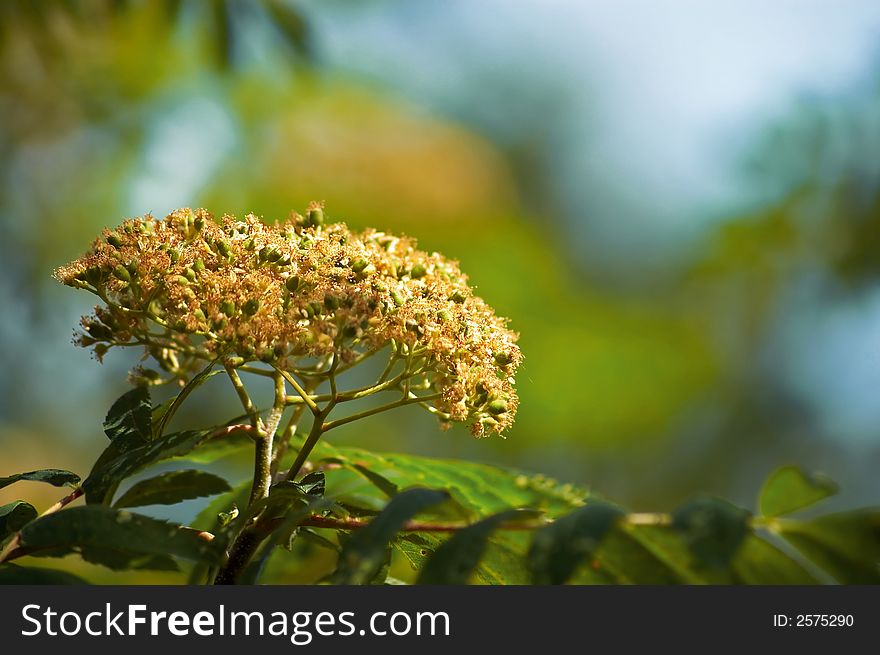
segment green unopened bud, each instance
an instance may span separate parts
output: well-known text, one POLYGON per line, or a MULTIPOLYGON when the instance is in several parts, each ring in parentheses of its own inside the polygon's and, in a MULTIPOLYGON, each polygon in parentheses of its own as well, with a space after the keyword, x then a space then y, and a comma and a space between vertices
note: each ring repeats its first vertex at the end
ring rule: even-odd
POLYGON ((313 304, 307 304, 303 309, 304 314, 305 313, 306 318, 312 318, 314 317, 316 312, 315 311, 313 304))
POLYGON ((193 263, 193 268, 196 273, 202 273, 205 269, 205 265, 203 259, 199 258, 193 263))
POLYGON ((351 269, 356 273, 362 271, 367 267, 368 263, 365 259, 361 258, 354 261, 351 265, 351 269))
POLYGON ((180 256, 180 251, 176 249, 171 249, 170 251, 169 249, 169 254, 170 260, 172 264, 176 264, 179 260, 180 256))
POLYGON ((308 224, 311 226, 316 227, 320 226, 324 224, 324 214, 322 208, 313 208, 308 211, 308 224))
POLYGON ((256 245, 253 239, 254 238, 248 238, 244 243, 244 248, 248 251, 252 251, 255 249, 256 245))
POLYGON ((503 414, 507 412, 507 404, 504 400, 496 399, 489 403, 487 410, 494 415, 499 415, 503 414))
POLYGON ((282 255, 281 256, 277 262, 278 267, 279 266, 286 266, 290 264, 291 262, 291 256, 286 253, 282 255))
POLYGON ((285 284, 286 289, 292 293, 294 292, 299 288, 300 280, 298 276, 291 276, 286 279, 285 284))
POLYGON ((321 303, 315 302, 311 302, 310 306, 313 312, 313 315, 321 315, 322 313, 322 307, 321 303))
POLYGON ((245 362, 244 358, 239 356, 233 356, 226 359, 225 364, 233 368, 243 365, 245 362))
POLYGON ((176 283, 184 286, 188 285, 190 281, 187 277, 180 275, 175 275, 173 278, 176 283))
POLYGON ((267 260, 272 263, 278 262, 281 257, 281 253, 275 249, 270 249, 266 256, 267 260))
POLYGON ((327 309, 331 311, 334 311, 340 307, 339 299, 334 296, 327 294, 324 299, 324 304, 327 309))
POLYGON ((193 313, 193 317, 194 315, 198 320, 202 321, 206 321, 208 319, 207 318, 204 312, 201 308, 197 308, 193 313))
POLYGON ((173 326, 174 330, 181 332, 186 332, 187 328, 186 322, 181 319, 175 322, 173 326))
POLYGON ((122 241, 118 235, 114 234, 107 235, 107 243, 115 248, 120 248, 122 245, 122 241))
POLYGON ((508 353, 503 351, 500 351, 494 354, 494 360, 496 364, 502 367, 506 366, 512 362, 512 357, 508 353))
POLYGON ((354 324, 347 324, 343 329, 343 335, 348 338, 352 338, 358 335, 358 326, 354 324))
POLYGON ((423 264, 419 263, 414 265, 410 272, 411 279, 419 279, 427 275, 427 269, 423 264))
POLYGON ((229 257, 231 253, 231 249, 230 245, 226 240, 222 239, 218 239, 215 243, 215 245, 219 254, 224 257, 229 257))
POLYGON ((377 269, 373 264, 369 264, 360 271, 356 273, 356 277, 361 280, 363 280, 376 273, 377 269))
POLYGON ((466 299, 466 295, 460 290, 456 290, 450 295, 449 299, 454 302, 459 303, 464 303, 466 299))
POLYGON ((397 289, 393 289, 390 294, 393 301, 396 306, 401 307, 405 303, 405 299, 397 289))
POLYGON ((204 227, 205 223, 205 221, 203 217, 196 217, 193 224, 196 230, 200 232, 204 227))
POLYGON ((196 275, 195 271, 191 268, 187 268, 184 273, 185 278, 190 282, 195 282, 197 278, 196 275))
POLYGON ((447 309, 443 309, 437 312, 437 317, 441 322, 446 322, 452 320, 452 315, 447 309))
POLYGON ((219 306, 220 311, 224 313, 228 318, 234 315, 236 311, 235 303, 231 300, 223 300, 219 306))
POLYGON ((113 271, 114 276, 120 280, 126 282, 131 282, 131 275, 128 270, 124 266, 120 264, 115 267, 113 271))
POLYGON ((101 269, 97 266, 90 266, 85 272, 85 279, 91 284, 96 287, 102 286, 103 279, 103 275, 101 269))
POLYGON ((243 305, 242 310, 245 315, 250 316, 256 314, 260 307, 260 300, 251 298, 247 300, 243 305))

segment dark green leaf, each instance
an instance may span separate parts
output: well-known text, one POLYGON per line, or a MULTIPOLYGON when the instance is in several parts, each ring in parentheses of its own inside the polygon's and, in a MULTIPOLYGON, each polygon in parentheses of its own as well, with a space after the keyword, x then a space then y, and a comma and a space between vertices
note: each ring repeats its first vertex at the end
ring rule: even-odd
POLYGON ((21 500, 0 506, 0 544, 10 535, 20 530, 23 526, 37 517, 38 513, 36 509, 28 503, 21 500))
POLYGON ((838 492, 838 485, 822 473, 808 473, 796 466, 787 466, 779 469, 770 475, 763 487, 759 497, 759 510, 765 516, 772 517, 784 515, 810 506, 838 492))
POLYGON ((109 503, 119 483, 128 476, 157 462, 189 453, 216 433, 216 427, 204 430, 180 432, 164 435, 149 442, 141 442, 135 443, 124 437, 112 441, 99 458, 83 484, 87 503, 109 503))
POLYGON ((781 521, 773 528, 783 537, 817 565, 828 572, 841 584, 880 584, 880 510, 870 509, 826 515, 809 521, 781 521))
POLYGON ((57 469, 43 469, 13 475, 0 478, 0 489, 19 481, 34 481, 43 482, 57 487, 66 486, 76 486, 80 481, 80 477, 69 471, 57 469))
POLYGON ((800 585, 817 584, 817 579, 800 564, 771 544, 756 535, 751 534, 745 540, 735 556, 731 565, 733 581, 739 584, 760 585, 800 585))
POLYGON ((89 584, 85 580, 75 575, 63 571, 37 567, 24 567, 9 563, 0 565, 0 585, 70 585, 89 584))
POLYGON ((222 478, 208 472, 196 470, 184 470, 167 472, 152 478, 138 482, 125 492, 113 505, 118 508, 125 507, 133 507, 158 504, 165 505, 174 504, 184 500, 213 495, 231 490, 229 484, 222 478))
POLYGON ((100 506, 81 506, 46 515, 26 525, 21 532, 21 546, 29 555, 57 557, 78 551, 86 560, 116 569, 131 568, 168 568, 171 563, 169 556, 195 561, 220 562, 221 552, 217 545, 202 538, 196 531, 183 529, 177 525, 124 510, 118 510, 100 506))
POLYGON ((137 387, 124 394, 115 401, 108 412, 104 421, 104 431, 111 441, 121 436, 129 435, 142 441, 149 441, 151 437, 151 421, 152 409, 149 391, 147 387, 137 387))
POLYGON ((681 533, 700 567, 722 569, 727 567, 750 530, 749 521, 751 513, 722 500, 708 497, 695 499, 678 509, 673 515, 673 526, 681 533))
POLYGON ((450 495, 443 491, 421 488, 413 488, 402 492, 389 501, 386 507, 365 527, 357 531, 346 542, 340 555, 338 568, 333 576, 333 583, 338 584, 364 584, 370 582, 379 573, 385 558, 387 545, 412 517, 419 513, 448 500, 450 495))
POLYGON ((571 512, 536 532, 528 553, 527 564, 534 584, 563 584, 572 576, 575 570, 586 558, 594 555, 607 532, 624 513, 608 503, 595 502, 571 512))
POLYGON ((378 474, 362 465, 355 463, 352 468, 362 475, 373 484, 389 498, 393 497, 399 493, 398 487, 393 483, 383 476, 378 474))
POLYGON ((533 520, 540 515, 536 511, 512 509, 491 516, 456 532, 453 536, 440 545, 427 561, 418 578, 418 584, 466 584, 471 578, 486 550, 488 539, 496 530, 506 523, 516 521, 533 520))

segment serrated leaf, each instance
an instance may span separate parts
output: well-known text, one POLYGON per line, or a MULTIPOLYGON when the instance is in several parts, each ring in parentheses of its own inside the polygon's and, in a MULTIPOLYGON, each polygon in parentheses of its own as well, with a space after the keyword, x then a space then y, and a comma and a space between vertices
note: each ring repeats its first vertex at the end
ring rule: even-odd
POLYGON ((89 584, 86 580, 67 572, 53 569, 36 567, 25 567, 9 563, 0 565, 0 585, 72 585, 89 584))
POLYGON ((438 547, 428 559, 418 578, 418 584, 466 584, 471 578, 486 550, 489 538, 496 530, 506 523, 515 521, 534 520, 540 513, 528 510, 511 509, 491 516, 456 532, 438 547))
POLYGON ((0 544, 10 535, 16 532, 29 522, 36 518, 38 514, 37 510, 27 502, 18 500, 11 503, 0 506, 0 544))
POLYGON ((0 489, 19 481, 34 481, 46 483, 57 487, 66 486, 76 486, 80 481, 80 476, 67 470, 55 469, 41 469, 0 478, 0 489))
POLYGON ((101 506, 87 505, 49 514, 27 524, 21 531, 21 548, 30 555, 55 557, 78 552, 88 561, 105 565, 115 569, 133 568, 169 568, 171 556, 196 561, 219 563, 222 555, 217 545, 202 538, 193 530, 185 530, 177 525, 124 510, 118 510, 101 506))
POLYGON ((105 433, 111 441, 123 436, 128 436, 144 441, 150 440, 152 434, 151 427, 152 406, 148 387, 136 387, 119 397, 113 404, 107 414, 103 424, 105 433))
POLYGON ((604 537, 623 513, 619 508, 603 502, 594 502, 562 517, 535 533, 528 554, 526 562, 533 584, 563 584, 573 575, 576 569, 587 557, 595 555, 604 537))
POLYGON ((723 569, 727 567, 751 529, 749 523, 750 513, 723 500, 705 497, 693 500, 678 509, 673 515, 673 527, 682 534, 692 553, 699 567, 708 568, 723 569))
MULTIPOLYGON (((529 475, 516 470, 473 462, 441 459, 402 454, 376 453, 357 448, 337 447, 321 441, 315 449, 312 461, 327 461, 340 464, 361 476, 360 467, 380 476, 399 489, 416 486, 448 490, 455 501, 474 517, 483 517, 514 507, 527 507, 543 511, 549 518, 560 516, 581 505, 589 495, 587 491, 538 475, 529 475)), ((376 494, 376 485, 366 483, 357 488, 358 492, 375 494, 383 502, 387 493, 376 494)), ((329 487, 336 489, 331 477, 338 472, 327 470, 329 487)), ((349 493, 356 489, 349 484, 349 493)))
POLYGON ((197 470, 169 471, 152 478, 138 482, 129 489, 113 504, 115 508, 134 507, 159 504, 164 505, 175 504, 184 500, 214 495, 228 491, 230 487, 226 480, 208 472, 197 470))
POLYGON ((870 509, 826 515, 809 521, 780 520, 773 529, 817 565, 828 572, 841 584, 880 584, 880 510, 870 509))
POLYGON ((149 442, 132 443, 128 438, 122 438, 112 441, 98 459, 89 475, 83 483, 87 503, 109 503, 119 483, 127 477, 157 462, 189 453, 216 433, 216 427, 204 430, 177 432, 157 438, 149 442))
POLYGON ((839 489, 838 485, 822 473, 808 473, 796 466, 785 466, 772 473, 765 482, 759 497, 759 509, 764 516, 773 517, 785 515, 810 506, 837 493, 839 489))
POLYGON ((364 584, 373 580, 380 570, 384 561, 388 544, 403 527, 407 521, 417 514, 448 500, 450 495, 444 491, 422 488, 413 488, 402 492, 389 501, 386 507, 367 526, 356 531, 345 543, 340 555, 338 567, 332 578, 334 584, 364 584))

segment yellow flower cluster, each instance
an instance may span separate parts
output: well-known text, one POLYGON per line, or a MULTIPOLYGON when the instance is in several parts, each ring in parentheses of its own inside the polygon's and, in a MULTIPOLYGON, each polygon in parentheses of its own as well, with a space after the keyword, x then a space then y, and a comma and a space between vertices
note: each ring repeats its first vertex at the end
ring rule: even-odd
POLYGON ((104 301, 92 315, 84 317, 77 344, 93 347, 99 359, 111 346, 143 346, 165 371, 183 379, 199 361, 221 357, 235 366, 261 360, 280 370, 293 371, 331 356, 344 365, 389 345, 394 358, 405 360, 424 390, 432 390, 429 403, 445 421, 470 421, 475 435, 501 431, 512 423, 518 402, 514 387, 514 373, 522 358, 515 335, 481 298, 474 296, 456 262, 418 250, 413 240, 372 230, 353 232, 341 223, 324 224, 323 207, 313 203, 304 217, 295 213, 286 221, 269 226, 250 214, 243 221, 227 215, 217 222, 206 210, 179 209, 160 221, 149 217, 128 220, 115 230, 105 230, 86 255, 55 271, 55 277, 63 284, 92 291, 104 301))

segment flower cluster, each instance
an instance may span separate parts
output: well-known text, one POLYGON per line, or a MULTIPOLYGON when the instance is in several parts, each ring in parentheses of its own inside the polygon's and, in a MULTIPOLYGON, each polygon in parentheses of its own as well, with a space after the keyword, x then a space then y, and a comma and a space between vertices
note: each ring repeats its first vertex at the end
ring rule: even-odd
MULTIPOLYGON (((354 232, 341 223, 325 223, 323 207, 312 203, 305 216, 294 213, 288 220, 269 226, 250 214, 243 221, 227 215, 217 222, 206 210, 179 209, 160 221, 149 217, 128 220, 115 230, 105 230, 86 255, 55 271, 55 278, 69 286, 90 290, 103 300, 92 315, 84 317, 77 344, 92 347, 100 359, 112 346, 141 346, 172 378, 185 379, 201 361, 221 357, 236 366, 259 360, 281 370, 292 371, 333 358, 337 365, 353 364, 366 354, 389 346, 394 360, 403 360, 412 377, 412 389, 430 390, 427 403, 446 421, 470 421, 475 435, 501 431, 512 423, 517 404, 513 375, 522 358, 514 332, 470 289, 456 262, 418 250, 413 240, 373 230, 354 232)), ((142 380, 160 381, 161 373, 139 369, 142 380)))

